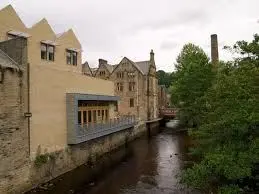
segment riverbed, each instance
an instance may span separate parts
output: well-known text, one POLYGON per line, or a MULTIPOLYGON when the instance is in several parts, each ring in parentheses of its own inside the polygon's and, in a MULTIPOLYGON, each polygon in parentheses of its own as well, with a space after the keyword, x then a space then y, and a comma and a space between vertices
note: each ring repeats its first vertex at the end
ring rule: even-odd
POLYGON ((121 148, 108 156, 108 161, 109 165, 102 163, 103 169, 97 173, 92 173, 93 175, 89 180, 89 166, 83 166, 60 177, 51 183, 49 188, 35 190, 31 192, 46 194, 64 194, 68 193, 81 194, 117 194, 121 193, 125 194, 136 193, 150 193, 154 194, 167 193, 177 193, 181 194, 188 193, 198 193, 189 190, 179 183, 179 179, 178 177, 181 171, 185 166, 187 158, 186 154, 188 147, 188 138, 186 132, 180 132, 176 133, 172 128, 164 128, 162 132, 150 138, 144 137, 128 144, 127 146, 121 148))

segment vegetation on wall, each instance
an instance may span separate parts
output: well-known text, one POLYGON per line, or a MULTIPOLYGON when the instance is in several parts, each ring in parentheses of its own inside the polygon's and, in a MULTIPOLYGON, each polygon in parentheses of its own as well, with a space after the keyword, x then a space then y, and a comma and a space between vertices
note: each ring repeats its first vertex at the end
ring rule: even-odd
POLYGON ((259 160, 259 36, 255 35, 252 42, 240 41, 233 46, 227 48, 240 56, 233 61, 225 63, 222 62, 218 64, 217 71, 213 71, 211 66, 202 50, 193 45, 185 45, 181 53, 178 58, 178 63, 175 81, 172 87, 172 91, 176 100, 174 101, 181 109, 181 120, 195 123, 194 127, 189 131, 197 144, 191 153, 198 155, 200 159, 196 164, 184 171, 182 179, 189 186, 207 191, 213 188, 219 193, 233 194, 242 193, 254 189, 255 185, 251 184, 255 178, 255 168, 259 160))

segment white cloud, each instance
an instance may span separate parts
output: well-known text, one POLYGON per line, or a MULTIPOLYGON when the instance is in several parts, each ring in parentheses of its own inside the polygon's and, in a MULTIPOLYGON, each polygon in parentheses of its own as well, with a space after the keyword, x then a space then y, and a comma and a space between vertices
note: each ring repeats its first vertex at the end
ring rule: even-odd
MULTIPOLYGON (((148 59, 150 50, 154 49, 158 69, 163 69, 167 71, 172 71, 175 59, 184 44, 188 42, 192 42, 199 45, 209 54, 210 34, 217 33, 219 38, 220 46, 225 44, 230 45, 238 40, 247 39, 251 39, 253 34, 259 31, 258 10, 259 0, 220 0, 216 1, 210 0, 184 0, 180 1, 172 0, 97 0, 91 1, 79 0, 72 2, 68 0, 47 0, 43 1, 27 0, 1 0, 0 4, 0 8, 12 4, 26 24, 30 26, 42 18, 46 17, 57 33, 64 31, 72 27, 77 35, 82 44, 84 52, 83 58, 89 61, 90 65, 95 66, 99 58, 103 58, 108 59, 110 63, 117 63, 121 56, 126 56, 134 60, 144 60, 148 59)), ((220 56, 224 59, 230 56, 220 49, 220 56)))

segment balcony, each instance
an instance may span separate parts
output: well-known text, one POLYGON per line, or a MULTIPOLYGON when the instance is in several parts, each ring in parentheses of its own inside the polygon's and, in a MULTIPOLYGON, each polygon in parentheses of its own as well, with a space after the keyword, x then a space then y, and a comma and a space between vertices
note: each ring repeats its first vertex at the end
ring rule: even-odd
POLYGON ((115 119, 111 119, 105 122, 101 123, 89 123, 84 125, 78 124, 75 127, 74 136, 70 136, 68 139, 68 144, 78 144, 84 142, 101 137, 120 131, 133 127, 136 123, 136 119, 135 116, 124 116, 115 119))

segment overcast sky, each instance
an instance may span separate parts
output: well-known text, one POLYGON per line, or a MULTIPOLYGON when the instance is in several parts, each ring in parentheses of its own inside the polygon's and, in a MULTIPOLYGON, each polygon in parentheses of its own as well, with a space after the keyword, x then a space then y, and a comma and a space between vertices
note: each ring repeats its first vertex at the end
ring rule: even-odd
MULTIPOLYGON (((92 67, 97 66, 98 58, 103 58, 107 60, 112 64, 118 63, 124 55, 135 61, 148 60, 150 50, 154 49, 157 68, 167 71, 172 71, 176 57, 185 43, 191 42, 200 45, 210 57, 210 36, 213 32, 218 34, 219 43, 220 49, 225 45, 230 45, 239 39, 251 40, 254 33, 259 33, 259 0, 161 0, 54 0, 0 0, 0 9, 11 3, 28 28, 44 17, 48 20, 56 33, 63 32, 72 27, 81 42, 83 49, 83 60, 87 60, 92 67)), ((226 59, 230 57, 228 53, 220 50, 220 59, 226 59)))

